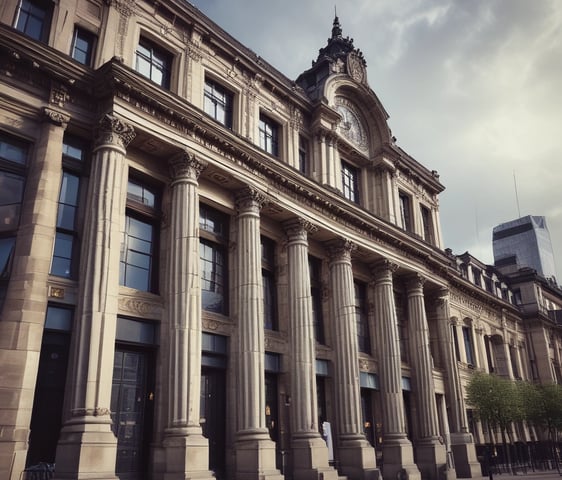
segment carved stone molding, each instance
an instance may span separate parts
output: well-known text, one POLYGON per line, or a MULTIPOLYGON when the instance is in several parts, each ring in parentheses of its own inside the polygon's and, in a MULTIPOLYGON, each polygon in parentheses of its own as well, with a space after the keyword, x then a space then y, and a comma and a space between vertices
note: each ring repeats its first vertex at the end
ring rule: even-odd
POLYGON ((126 148, 136 135, 132 126, 124 122, 111 114, 106 114, 99 123, 96 141, 97 145, 108 144, 115 144, 121 146, 122 148, 126 148))
POLYGON ((385 280, 391 280, 393 275, 398 269, 399 265, 392 261, 388 259, 383 259, 370 265, 371 272, 374 276, 375 282, 379 282, 385 280))
POLYGON ((331 261, 343 260, 351 262, 351 256, 353 252, 357 249, 357 245, 350 240, 341 238, 331 241, 330 241, 325 244, 327 249, 330 260, 331 261))
POLYGON ((44 110, 44 114, 46 119, 56 125, 61 126, 65 128, 70 120, 70 116, 61 112, 45 107, 44 110))
POLYGON ((70 98, 68 91, 68 89, 65 85, 58 82, 51 82, 51 88, 49 98, 49 103, 53 105, 63 108, 65 104, 70 98))
POLYGON ((267 202, 266 196, 263 193, 252 187, 247 187, 237 192, 236 197, 236 205, 239 212, 250 211, 259 212, 267 202))
POLYGON ((201 173, 206 167, 207 163, 197 158, 191 153, 186 150, 173 157, 169 161, 169 165, 171 177, 174 179, 188 178, 196 181, 199 177, 201 173))
POLYGON ((161 311, 161 306, 158 304, 150 302, 144 299, 140 299, 126 296, 121 296, 118 301, 119 312, 131 314, 137 316, 153 318, 159 318, 161 311))
POLYGON ((306 240, 308 234, 312 234, 318 231, 318 227, 310 222, 299 217, 292 219, 283 222, 283 227, 289 238, 296 238, 301 237, 306 240))
POLYGON ((414 274, 410 275, 406 278, 406 286, 409 293, 414 293, 419 292, 423 293, 423 286, 427 279, 419 273, 414 274))

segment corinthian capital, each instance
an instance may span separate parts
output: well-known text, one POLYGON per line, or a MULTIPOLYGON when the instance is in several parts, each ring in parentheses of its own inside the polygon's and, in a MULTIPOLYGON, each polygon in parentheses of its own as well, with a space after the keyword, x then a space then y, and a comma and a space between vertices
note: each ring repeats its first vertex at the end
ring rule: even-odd
POLYGON ((246 211, 250 211, 259 212, 264 205, 268 201, 263 193, 252 187, 247 187, 237 192, 236 199, 236 205, 239 212, 246 211))
POLYGON ((357 249, 357 245, 350 240, 343 238, 339 238, 332 241, 327 242, 326 245, 331 262, 332 261, 342 260, 351 261, 351 253, 357 249))
POLYGON ((419 273, 415 273, 407 277, 406 284, 409 293, 413 293, 417 291, 423 293, 423 286, 427 279, 419 273))
POLYGON ((392 280, 392 275, 399 269, 399 265, 395 263, 388 259, 383 259, 376 262, 371 265, 370 266, 375 282, 377 283, 384 280, 392 280))
POLYGON ((96 141, 97 145, 108 144, 115 144, 121 146, 122 148, 126 148, 136 135, 132 126, 124 122, 111 114, 105 114, 98 124, 97 135, 96 141))
POLYGON ((191 153, 186 150, 173 157, 169 160, 169 165, 171 177, 175 180, 184 178, 196 181, 199 177, 201 173, 206 167, 207 163, 198 159, 191 153))
POLYGON ((301 218, 294 218, 284 222, 283 225, 289 239, 294 238, 302 237, 303 239, 307 239, 307 234, 312 234, 318 230, 318 227, 314 225, 310 222, 301 218))

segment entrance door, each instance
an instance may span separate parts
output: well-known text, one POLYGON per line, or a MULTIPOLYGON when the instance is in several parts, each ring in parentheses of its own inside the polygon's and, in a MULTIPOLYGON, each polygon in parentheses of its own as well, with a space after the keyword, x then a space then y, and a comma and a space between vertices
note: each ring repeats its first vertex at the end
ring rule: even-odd
POLYGON ((120 479, 139 480, 145 478, 148 462, 148 447, 151 437, 151 429, 153 405, 152 378, 150 354, 144 351, 117 348, 115 354, 111 406, 112 428, 117 438, 117 450, 116 473, 120 479))
POLYGON ((226 410, 226 382, 225 369, 202 368, 201 385, 201 404, 200 408, 201 424, 203 435, 209 440, 209 468, 214 471, 216 477, 219 479, 225 478, 225 464, 226 410))
POLYGON ((65 384, 69 350, 69 335, 65 333, 51 332, 44 332, 39 364, 30 429, 29 449, 27 459, 27 466, 35 465, 41 462, 54 463, 57 444, 60 432, 61 426, 65 384))

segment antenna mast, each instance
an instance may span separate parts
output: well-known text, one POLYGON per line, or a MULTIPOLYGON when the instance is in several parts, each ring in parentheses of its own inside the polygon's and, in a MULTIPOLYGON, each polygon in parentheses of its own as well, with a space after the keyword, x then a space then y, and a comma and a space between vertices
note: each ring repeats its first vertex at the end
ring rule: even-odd
POLYGON ((518 215, 518 218, 521 218, 520 207, 518 195, 518 191, 517 186, 515 171, 513 171, 514 188, 515 192, 516 203, 518 215))

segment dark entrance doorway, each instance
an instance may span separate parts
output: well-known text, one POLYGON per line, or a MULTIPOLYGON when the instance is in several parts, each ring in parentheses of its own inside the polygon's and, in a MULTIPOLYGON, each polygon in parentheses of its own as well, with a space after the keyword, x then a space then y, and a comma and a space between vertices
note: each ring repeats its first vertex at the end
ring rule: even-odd
POLYGON ((226 412, 226 375, 224 369, 203 367, 201 379, 201 424, 203 435, 209 440, 209 468, 213 471, 218 479, 224 479, 226 471, 225 466, 226 412))
POLYGON ((148 470, 148 447, 152 434, 153 402, 153 369, 151 353, 140 349, 117 347, 115 352, 111 406, 112 428, 117 438, 117 450, 116 473, 119 478, 125 480, 140 480, 145 478, 148 470))

